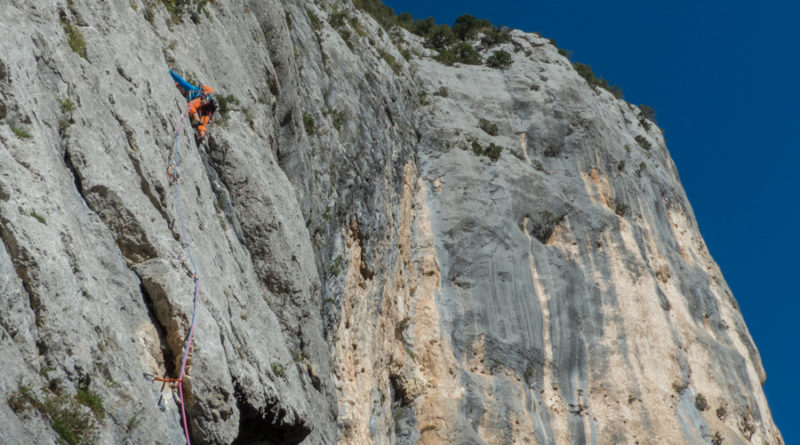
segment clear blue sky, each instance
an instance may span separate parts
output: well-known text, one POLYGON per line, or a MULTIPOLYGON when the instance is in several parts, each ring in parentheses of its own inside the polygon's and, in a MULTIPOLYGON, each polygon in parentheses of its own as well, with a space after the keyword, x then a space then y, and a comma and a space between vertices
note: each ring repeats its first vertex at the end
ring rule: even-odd
POLYGON ((573 60, 591 65, 596 74, 621 87, 628 102, 653 106, 708 246, 739 302, 767 372, 766 393, 775 420, 787 444, 800 444, 800 428, 796 421, 800 356, 800 297, 794 276, 800 263, 800 235, 798 229, 800 178, 800 83, 797 78, 800 73, 800 2, 768 0, 625 1, 451 0, 383 0, 398 13, 408 11, 416 18, 435 17, 437 23, 450 23, 464 13, 526 31, 538 31, 545 37, 556 39, 559 47, 573 51, 573 60))

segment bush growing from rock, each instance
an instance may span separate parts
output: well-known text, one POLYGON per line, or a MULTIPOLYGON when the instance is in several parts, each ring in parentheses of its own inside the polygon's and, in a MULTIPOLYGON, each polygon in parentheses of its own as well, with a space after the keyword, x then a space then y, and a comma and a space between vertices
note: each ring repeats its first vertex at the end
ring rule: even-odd
POLYGON ((538 218, 532 218, 531 235, 543 244, 547 244, 555 229, 561 222, 565 215, 557 216, 547 210, 541 211, 538 218))
POLYGON ((395 73, 395 74, 399 74, 402 70, 402 64, 396 60, 394 56, 380 49, 378 51, 379 54, 395 73))
POLYGON ((437 91, 433 93, 434 96, 438 96, 446 98, 450 95, 449 94, 448 88, 443 86, 437 91))
POLYGON ((429 18, 416 20, 413 24, 411 28, 411 32, 418 35, 423 37, 427 37, 434 28, 436 27, 435 22, 433 17, 427 17, 429 18))
POLYGON ((641 162, 639 165, 638 169, 635 172, 638 177, 641 177, 642 173, 646 171, 646 164, 645 162, 641 162))
POLYGON ((483 19, 483 20, 478 19, 471 15, 466 14, 457 18, 453 26, 453 31, 455 35, 459 40, 466 41, 474 37, 483 29, 491 26, 491 23, 487 20, 483 19))
POLYGON ((77 390, 76 400, 81 404, 91 409, 97 419, 103 420, 106 414, 101 397, 96 393, 87 388, 77 390))
POLYGON ((549 144, 545 149, 543 152, 544 155, 548 157, 556 157, 561 153, 562 149, 561 145, 555 144, 549 144))
POLYGON ((503 149, 503 146, 498 146, 493 143, 490 143, 489 148, 488 146, 484 152, 485 157, 486 156, 494 162, 498 160, 503 149))
POLYGON ((415 23, 413 17, 410 13, 406 12, 396 15, 394 9, 385 5, 381 0, 352 0, 355 7, 364 11, 371 15, 382 27, 388 30, 394 26, 399 26, 413 32, 413 27, 415 23))
POLYGON ((458 42, 447 48, 440 50, 439 54, 435 59, 441 63, 448 65, 452 65, 455 63, 459 63, 471 65, 476 65, 481 64, 482 60, 479 52, 471 45, 465 42, 458 42))
POLYGON ((451 28, 447 25, 439 25, 435 27, 427 34, 426 45, 434 49, 440 50, 443 49, 455 41, 455 36, 451 28))
POLYGON ((329 22, 331 26, 337 29, 342 29, 345 25, 346 13, 338 10, 334 10, 329 17, 329 22))
POLYGON ((48 224, 47 223, 46 218, 34 211, 31 211, 30 216, 34 218, 40 223, 44 225, 48 224))
POLYGON ((473 151, 476 155, 480 155, 483 153, 483 149, 481 145, 476 141, 473 141, 471 145, 473 151))
POLYGON ((335 110, 332 112, 333 118, 332 123, 334 127, 337 131, 340 131, 347 118, 347 114, 343 111, 335 110))
POLYGON ((583 64, 576 61, 573 66, 577 73, 583 77, 592 88, 600 87, 612 93, 616 98, 623 98, 623 91, 617 86, 612 86, 605 80, 601 78, 597 78, 589 65, 583 64))
POLYGON ((414 21, 413 17, 410 13, 406 12, 403 12, 397 16, 397 24, 402 27, 408 29, 412 26, 414 21))
POLYGON ((599 87, 608 91, 618 99, 622 97, 623 93, 621 88, 615 85, 610 85, 605 79, 601 79, 595 76, 591 66, 578 62, 572 63, 572 66, 586 81, 593 88, 599 87))
POLYGON ((486 65, 493 68, 506 69, 510 67, 513 62, 511 55, 507 52, 503 50, 499 50, 492 54, 486 61, 486 65))
POLYGON ((179 23, 182 21, 181 17, 184 12, 188 12, 192 21, 195 23, 199 23, 199 13, 202 12, 208 15, 204 8, 209 1, 210 0, 161 0, 167 10, 170 14, 171 20, 175 23, 179 23))
POLYGON ((708 405, 707 406, 707 401, 705 397, 701 394, 697 393, 695 400, 695 405, 698 410, 702 412, 706 410, 708 405))
POLYGON ((638 107, 640 111, 640 115, 645 118, 653 122, 653 123, 657 123, 655 111, 652 107, 642 104, 638 106, 638 107))
POLYGON ((498 135, 498 128, 496 124, 492 123, 482 117, 479 121, 479 125, 482 130, 488 134, 494 136, 498 135))
POLYGON ((343 40, 350 50, 354 50, 354 46, 352 41, 350 40, 351 34, 349 29, 343 28, 338 31, 340 36, 343 40))
POLYGON ((499 27, 492 27, 485 31, 483 36, 481 39, 481 44, 488 48, 499 44, 509 42, 511 39, 509 31, 500 29, 499 27))
POLYGON ((315 31, 319 31, 321 29, 322 25, 322 24, 320 20, 316 14, 309 10, 306 10, 306 13, 312 25, 312 27, 315 31))
POLYGON ((445 65, 450 66, 454 65, 457 61, 455 53, 449 47, 444 49, 440 50, 436 56, 434 56, 434 60, 445 65))
POLYGON ((50 424, 53 429, 64 443, 73 444, 94 443, 98 430, 98 419, 102 420, 105 416, 105 411, 102 406, 102 400, 95 394, 87 390, 80 390, 75 398, 64 395, 53 394, 47 389, 43 401, 28 387, 20 383, 16 392, 12 394, 8 401, 9 405, 15 412, 19 413, 32 408, 39 412, 50 424), (91 414, 84 411, 81 405, 89 407, 91 414))
POLYGON ((68 98, 65 97, 65 98, 58 99, 60 108, 63 113, 70 113, 75 110, 75 106, 73 102, 68 98))
POLYGON ((314 119, 312 115, 304 111, 303 116, 303 122, 305 130, 308 136, 313 136, 315 129, 315 123, 314 119))
POLYGON ((32 138, 31 133, 24 127, 14 122, 10 122, 10 127, 12 131, 18 138, 23 139, 28 139, 32 138))
POLYGON ((232 110, 232 105, 240 105, 240 101, 233 94, 229 94, 224 96, 222 95, 218 96, 219 107, 219 111, 222 116, 225 116, 228 112, 232 110))
POLYGON ((66 18, 62 18, 61 23, 62 27, 67 37, 68 43, 73 52, 86 59, 86 44, 83 36, 79 29, 71 24, 71 22, 66 18))
POLYGON ((485 150, 477 141, 473 141, 471 145, 473 151, 476 155, 481 156, 486 156, 494 162, 498 160, 504 147, 496 145, 492 142, 485 150))
POLYGON ((642 148, 646 150, 650 150, 652 148, 652 144, 643 136, 638 134, 635 138, 635 140, 642 148))

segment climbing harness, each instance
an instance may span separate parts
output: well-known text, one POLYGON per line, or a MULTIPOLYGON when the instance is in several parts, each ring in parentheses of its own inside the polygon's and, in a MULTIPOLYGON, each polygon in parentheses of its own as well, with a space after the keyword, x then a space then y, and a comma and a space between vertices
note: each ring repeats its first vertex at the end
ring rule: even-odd
MULTIPOLYGON (((188 109, 188 105, 181 117, 175 136, 174 148, 169 156, 166 171, 168 177, 175 190, 175 206, 180 225, 183 246, 192 269, 188 271, 194 285, 193 298, 193 309, 189 332, 185 345, 179 374, 178 378, 163 378, 155 377, 154 380, 169 383, 177 383, 180 399, 183 427, 187 445, 191 445, 182 384, 185 376, 186 366, 192 342, 199 297, 199 279, 187 237, 182 214, 178 183, 179 179, 178 164, 179 166, 178 145, 179 138, 188 109)), ((179 258, 181 265, 186 266, 184 260, 179 258)))

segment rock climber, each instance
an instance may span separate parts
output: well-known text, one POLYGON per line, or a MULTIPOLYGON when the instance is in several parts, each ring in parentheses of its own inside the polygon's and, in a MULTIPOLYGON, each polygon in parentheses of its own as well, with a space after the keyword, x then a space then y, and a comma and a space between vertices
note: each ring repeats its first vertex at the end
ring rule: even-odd
POLYGON ((218 107, 218 103, 216 91, 209 86, 205 85, 198 87, 191 84, 170 69, 170 74, 175 81, 175 85, 188 102, 188 110, 190 119, 194 128, 196 128, 196 140, 201 143, 207 135, 209 121, 218 107))

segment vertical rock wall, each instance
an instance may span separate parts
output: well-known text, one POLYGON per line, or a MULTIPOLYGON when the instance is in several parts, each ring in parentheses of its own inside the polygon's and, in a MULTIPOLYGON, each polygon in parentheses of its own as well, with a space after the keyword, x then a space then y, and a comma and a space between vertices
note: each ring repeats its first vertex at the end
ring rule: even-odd
POLYGON ((420 121, 420 166, 428 197, 440 276, 438 304, 447 339, 451 340, 462 393, 433 403, 423 393, 419 403, 442 407, 457 401, 452 417, 464 419, 467 427, 446 418, 432 423, 423 443, 707 443, 723 438, 724 443, 781 443, 760 386, 766 377, 735 300, 704 243, 659 129, 634 107, 601 89, 593 90, 552 45, 537 35, 513 32, 511 43, 499 47, 511 53, 515 63, 507 70, 467 66, 449 68, 429 60, 420 60, 417 73, 432 101, 420 121), (484 153, 491 144, 505 147, 496 162, 484 153), (482 130, 481 119, 498 126, 482 130))
MULTIPOLYGON (((188 3, 180 15, 159 1, 8 0, 0 11, 5 37, 0 43, 0 389, 0 443, 50 443, 66 439, 56 422, 63 412, 83 419, 83 438, 98 443, 182 443, 183 433, 175 388, 152 381, 155 376, 176 377, 192 314, 192 282, 180 235, 181 215, 200 277, 199 312, 185 387, 192 443, 428 443, 705 443, 722 436, 724 443, 781 443, 760 386, 765 377, 758 355, 728 287, 706 249, 659 130, 625 102, 592 88, 540 37, 515 31, 504 47, 515 59, 510 69, 438 64, 420 39, 401 30, 385 30, 348 2, 263 1, 188 3), (208 144, 195 145, 188 125, 173 140, 185 103, 166 74, 169 67, 219 90, 227 109, 215 115, 208 144), (179 182, 174 189, 165 173, 174 142, 179 150, 179 182), (482 149, 492 143, 505 148, 495 162, 482 149), (480 118, 497 125, 496 136, 480 130, 480 118), (101 410, 87 400, 87 394, 103 401, 101 410)), ((484 58, 499 48, 483 48, 484 58)))

